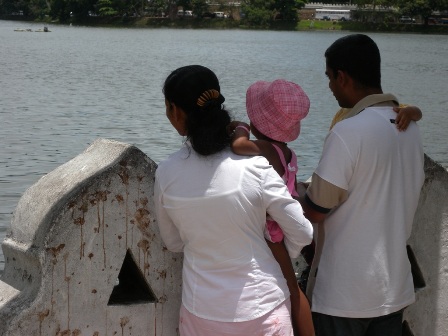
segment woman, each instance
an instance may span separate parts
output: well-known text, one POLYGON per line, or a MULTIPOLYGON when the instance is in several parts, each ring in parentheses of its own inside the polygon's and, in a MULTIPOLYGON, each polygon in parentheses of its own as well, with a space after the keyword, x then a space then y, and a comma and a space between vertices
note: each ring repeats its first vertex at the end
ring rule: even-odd
POLYGON ((159 165, 156 174, 155 193, 156 213, 161 235, 168 249, 175 252, 184 252, 182 304, 179 327, 181 335, 292 335, 289 294, 288 287, 280 269, 265 241, 263 232, 267 213, 278 223, 285 235, 285 243, 291 257, 297 257, 302 247, 310 243, 312 238, 312 225, 304 216, 300 204, 291 197, 282 179, 262 156, 248 157, 235 155, 230 149, 231 136, 226 131, 231 119, 228 112, 222 106, 224 100, 217 77, 210 69, 197 65, 191 65, 174 70, 166 80, 163 89, 168 119, 179 134, 187 137, 187 141, 182 148, 159 165))

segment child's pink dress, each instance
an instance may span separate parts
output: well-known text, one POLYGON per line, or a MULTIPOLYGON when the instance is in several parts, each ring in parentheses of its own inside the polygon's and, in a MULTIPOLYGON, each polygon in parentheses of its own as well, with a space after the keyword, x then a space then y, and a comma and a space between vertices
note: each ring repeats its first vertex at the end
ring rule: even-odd
MULTIPOLYGON (((276 150, 278 154, 282 164, 284 168, 284 174, 282 177, 289 191, 292 196, 298 196, 296 189, 296 175, 298 170, 297 159, 295 152, 291 148, 291 160, 289 164, 287 164, 282 150, 274 144, 272 144, 276 150)), ((283 240, 284 236, 282 231, 278 224, 268 216, 266 221, 265 236, 266 239, 274 243, 280 242, 283 240)))

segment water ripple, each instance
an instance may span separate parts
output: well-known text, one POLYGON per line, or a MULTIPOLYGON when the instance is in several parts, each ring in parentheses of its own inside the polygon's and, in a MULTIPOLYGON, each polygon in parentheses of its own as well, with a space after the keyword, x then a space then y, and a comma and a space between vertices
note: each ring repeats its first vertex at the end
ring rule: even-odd
MULTIPOLYGON (((97 138, 108 138, 136 145, 157 163, 181 146, 183 139, 174 132, 166 118, 162 90, 163 80, 176 67, 188 64, 202 64, 213 69, 220 79, 226 106, 236 118, 247 121, 245 110, 245 91, 253 81, 283 78, 299 83, 311 98, 310 115, 303 121, 301 136, 290 145, 299 154, 299 179, 306 179, 316 166, 331 119, 338 107, 328 88, 327 80, 324 74, 324 50, 343 32, 305 32, 227 31, 148 29, 111 29, 59 26, 51 27, 52 34, 18 34, 14 32, 17 22, 0 21, 0 38, 2 45, 0 52, 0 140, 2 147, 0 154, 0 242, 4 238, 17 202, 24 191, 42 176, 79 154, 97 138)), ((445 36, 382 34, 371 34, 382 50, 384 91, 393 92, 404 102, 420 106, 424 114, 421 124, 426 154, 448 167, 446 130, 448 126, 446 89, 448 85, 448 46, 445 36)), ((42 28, 39 24, 25 23, 32 29, 42 28)), ((0 252, 0 270, 4 258, 0 252)))

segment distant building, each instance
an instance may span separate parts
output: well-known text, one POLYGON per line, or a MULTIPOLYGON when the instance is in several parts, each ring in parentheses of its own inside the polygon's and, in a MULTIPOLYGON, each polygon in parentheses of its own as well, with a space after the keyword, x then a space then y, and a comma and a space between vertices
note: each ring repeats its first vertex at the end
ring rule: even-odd
POLYGON ((343 17, 348 21, 351 17, 351 11, 356 10, 358 6, 350 4, 327 4, 320 2, 311 2, 304 5, 306 6, 299 11, 299 19, 303 20, 310 19, 321 19, 339 20, 343 17))

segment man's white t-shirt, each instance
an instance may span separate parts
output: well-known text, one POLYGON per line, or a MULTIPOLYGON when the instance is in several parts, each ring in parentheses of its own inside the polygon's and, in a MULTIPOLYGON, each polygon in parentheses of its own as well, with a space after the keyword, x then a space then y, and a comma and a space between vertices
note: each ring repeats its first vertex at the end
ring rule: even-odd
MULTIPOLYGON (((418 126, 413 121, 405 132, 398 131, 395 124, 391 122, 397 116, 391 107, 367 107, 358 115, 337 123, 326 138, 322 156, 315 173, 317 177, 337 187, 347 191, 348 196, 347 200, 334 209, 325 220, 325 238, 312 299, 312 311, 334 316, 360 318, 383 316, 397 311, 411 304, 415 299, 411 269, 407 254, 406 243, 411 233, 413 219, 417 206, 420 192, 424 179, 424 156, 418 126)), ((313 195, 312 202, 320 206, 318 196, 313 195)))

